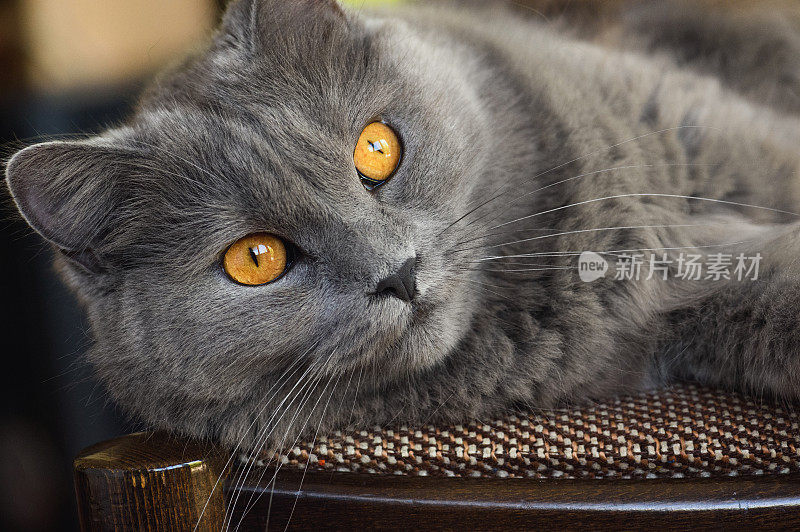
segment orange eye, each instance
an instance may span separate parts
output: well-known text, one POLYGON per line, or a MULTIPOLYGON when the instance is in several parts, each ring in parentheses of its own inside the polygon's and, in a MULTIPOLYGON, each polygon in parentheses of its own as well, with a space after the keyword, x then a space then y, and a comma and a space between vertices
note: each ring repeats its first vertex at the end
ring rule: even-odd
POLYGON ((287 250, 285 244, 278 238, 273 235, 265 233, 256 233, 244 237, 232 244, 226 252, 223 261, 224 269, 231 279, 241 284, 254 286, 261 285, 274 281, 284 273, 287 265, 287 250))
POLYGON ((399 138, 393 130, 385 124, 380 122, 373 122, 366 126, 359 137, 354 154, 355 167, 363 179, 373 186, 381 183, 390 177, 398 167, 402 154, 402 149, 399 138))

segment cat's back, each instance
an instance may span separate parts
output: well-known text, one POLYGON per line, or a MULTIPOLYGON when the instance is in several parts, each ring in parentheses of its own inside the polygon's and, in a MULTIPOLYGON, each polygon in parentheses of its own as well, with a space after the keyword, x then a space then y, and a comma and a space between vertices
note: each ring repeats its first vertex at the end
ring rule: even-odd
MULTIPOLYGON (((792 167, 799 162, 796 147, 800 142, 800 122, 764 100, 755 99, 725 81, 725 72, 709 72, 677 59, 675 54, 647 45, 644 39, 626 44, 622 38, 601 37, 615 33, 609 29, 580 33, 581 25, 571 26, 563 19, 555 20, 529 15, 498 3, 472 4, 468 8, 454 9, 449 2, 403 7, 402 16, 410 31, 436 46, 456 48, 473 62, 464 68, 483 69, 472 77, 485 84, 485 94, 497 93, 495 86, 510 82, 524 94, 527 108, 512 108, 505 118, 518 109, 529 113, 534 123, 532 130, 540 146, 551 155, 543 165, 561 166, 563 162, 579 156, 582 163, 576 173, 623 165, 671 168, 667 171, 629 172, 611 185, 604 180, 574 180, 574 197, 657 190, 663 192, 720 196, 749 185, 738 174, 762 175, 758 161, 780 161, 792 167), (688 170, 686 164, 705 164, 711 161, 723 161, 714 176, 704 176, 688 170), (607 149, 622 142, 626 143, 618 150, 607 149)), ((556 172, 547 174, 554 181, 565 177, 556 172)), ((640 12, 637 20, 647 19, 640 12)), ((523 171, 520 180, 528 179, 523 171)))
MULTIPOLYGON (((657 87, 669 87, 671 93, 680 92, 682 101, 696 100, 689 93, 693 91, 706 98, 719 92, 719 82, 710 76, 704 76, 681 69, 669 57, 640 50, 623 48, 596 40, 584 40, 562 22, 536 17, 499 2, 473 3, 456 8, 452 2, 435 2, 431 4, 410 4, 392 13, 408 25, 407 31, 415 33, 426 42, 463 50, 495 77, 509 78, 532 93, 539 104, 549 105, 556 112, 587 112, 586 120, 591 120, 599 115, 610 114, 623 119, 639 115, 652 99, 657 87)), ((476 68, 465 63, 464 68, 476 68)))
POLYGON ((592 101, 598 94, 604 103, 613 103, 618 113, 627 101, 638 111, 637 103, 649 101, 655 86, 666 86, 686 100, 692 91, 710 101, 721 97, 719 87, 752 104, 769 107, 780 112, 800 113, 800 3, 787 0, 736 0, 729 2, 714 0, 625 0, 574 2, 567 0, 525 0, 510 2, 430 2, 405 4, 399 12, 414 28, 439 36, 444 33, 458 42, 467 42, 484 51, 489 62, 500 58, 535 86, 592 101))

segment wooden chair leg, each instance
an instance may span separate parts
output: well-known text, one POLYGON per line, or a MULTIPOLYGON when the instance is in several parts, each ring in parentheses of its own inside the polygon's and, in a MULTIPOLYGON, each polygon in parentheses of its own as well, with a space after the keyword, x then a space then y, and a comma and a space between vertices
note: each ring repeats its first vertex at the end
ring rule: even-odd
POLYGON ((118 531, 134 530, 143 531, 184 530, 213 531, 221 529, 225 510, 223 491, 223 471, 224 461, 219 453, 209 445, 180 441, 165 434, 139 433, 100 443, 86 449, 74 460, 75 483, 81 529, 85 531, 113 530, 118 531))

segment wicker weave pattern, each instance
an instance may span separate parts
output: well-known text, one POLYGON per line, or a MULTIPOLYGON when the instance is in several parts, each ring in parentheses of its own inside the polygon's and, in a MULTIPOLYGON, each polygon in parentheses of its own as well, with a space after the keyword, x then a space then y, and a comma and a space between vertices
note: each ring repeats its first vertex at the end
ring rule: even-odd
POLYGON ((451 426, 398 427, 318 438, 312 450, 309 443, 301 444, 280 458, 284 466, 322 470, 408 475, 556 478, 648 478, 780 474, 800 471, 800 414, 769 404, 761 404, 741 396, 685 385, 665 391, 621 398, 589 407, 561 409, 528 416, 512 415, 487 423, 480 422, 451 426))

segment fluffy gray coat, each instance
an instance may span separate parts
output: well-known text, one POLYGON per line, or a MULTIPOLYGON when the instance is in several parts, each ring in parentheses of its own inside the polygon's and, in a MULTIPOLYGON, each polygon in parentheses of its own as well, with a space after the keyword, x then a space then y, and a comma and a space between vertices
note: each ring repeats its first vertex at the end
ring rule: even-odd
POLYGON ((96 341, 87 356, 116 402, 153 426, 244 447, 287 446, 302 434, 376 424, 481 418, 509 408, 535 408, 637 390, 684 378, 793 401, 800 390, 800 244, 797 212, 800 208, 800 27, 787 16, 746 24, 724 9, 690 13, 684 3, 625 2, 614 25, 592 33, 564 19, 544 21, 528 10, 499 6, 402 5, 389 11, 359 12, 325 1, 241 0, 233 3, 208 47, 154 82, 129 122, 86 141, 43 143, 20 151, 7 164, 7 182, 24 218, 56 248, 58 268, 85 305, 96 341), (281 280, 257 288, 235 284, 221 271, 220 257, 230 243, 255 231, 277 234, 298 248, 298 256, 281 280), (397 174, 374 191, 363 187, 353 164, 353 147, 364 125, 378 118, 393 126, 406 149, 397 174), (693 279, 681 274, 680 254, 698 254, 705 262, 718 253, 762 258, 757 279, 693 279), (415 259, 416 294, 412 302, 375 295, 375 285, 411 257, 415 259), (593 250, 608 260, 609 275, 588 283, 579 277, 579 255, 593 250), (645 265, 640 279, 615 279, 637 253, 645 265), (665 277, 645 275, 650 255, 671 260, 665 277))

